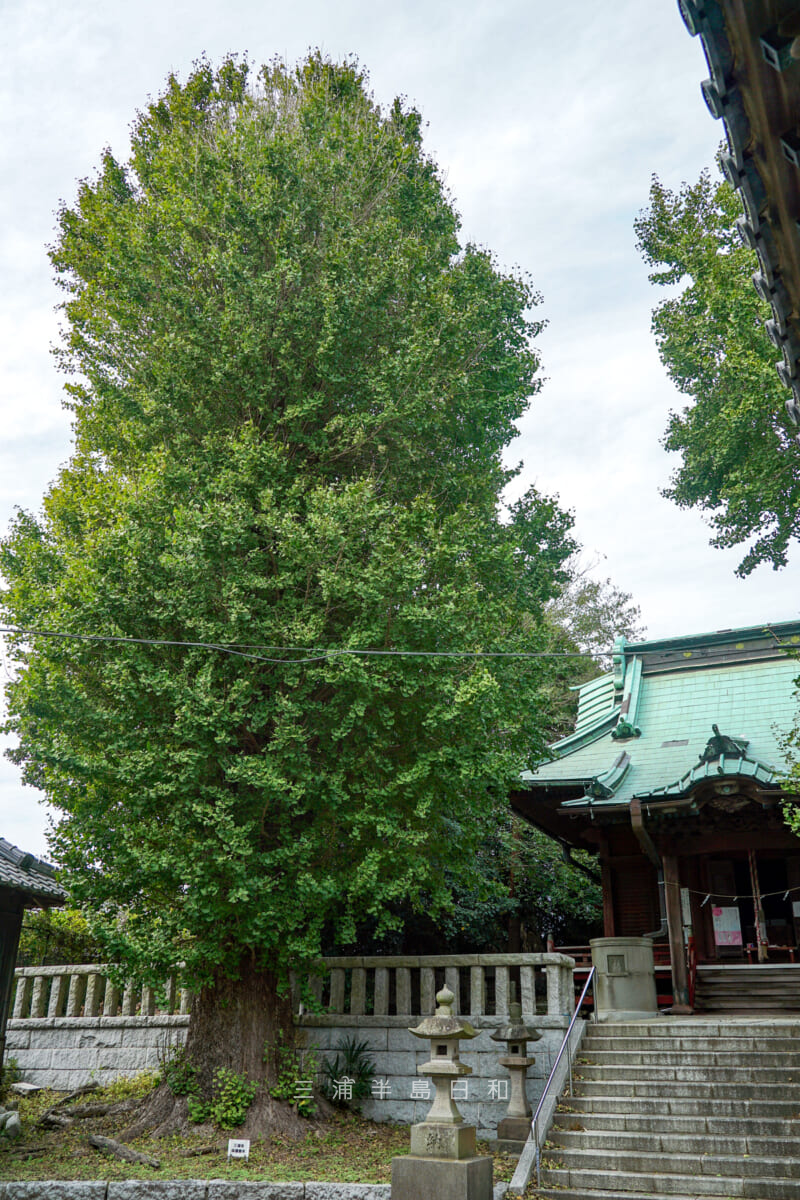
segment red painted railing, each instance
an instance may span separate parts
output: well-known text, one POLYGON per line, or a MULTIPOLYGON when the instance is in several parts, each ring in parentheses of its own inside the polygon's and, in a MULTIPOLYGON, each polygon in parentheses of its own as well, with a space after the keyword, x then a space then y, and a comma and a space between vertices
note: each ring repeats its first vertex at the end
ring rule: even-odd
POLYGON ((697 972, 697 954, 695 940, 693 935, 689 935, 688 940, 687 952, 688 958, 688 1002, 690 1007, 694 1007, 695 999, 697 972))

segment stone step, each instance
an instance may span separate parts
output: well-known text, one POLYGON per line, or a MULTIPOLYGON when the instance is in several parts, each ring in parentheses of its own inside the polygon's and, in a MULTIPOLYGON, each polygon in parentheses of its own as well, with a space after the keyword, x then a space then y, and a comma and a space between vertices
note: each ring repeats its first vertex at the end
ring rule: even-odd
POLYGON ((771 997, 797 1005, 800 1001, 800 988, 796 987, 788 988, 776 982, 766 981, 749 985, 744 996, 741 985, 733 981, 724 980, 714 981, 709 980, 697 985, 696 996, 717 996, 728 995, 737 997, 740 1002, 740 1007, 748 1006, 755 998, 771 997))
MULTIPOLYGON (((559 1184, 555 1189, 544 1186, 536 1190, 534 1194, 539 1200, 663 1200, 664 1192, 655 1193, 651 1191, 630 1191, 587 1189, 582 1187, 578 1190, 566 1188, 559 1184)), ((672 1194, 671 1200, 697 1200, 695 1192, 689 1194, 672 1194)))
POLYGON ((781 1138, 796 1141, 800 1138, 800 1113, 795 1119, 777 1116, 730 1116, 706 1115, 702 1112, 680 1116, 663 1112, 660 1107, 649 1113, 635 1112, 556 1112, 554 1120, 553 1130, 619 1133, 631 1132, 635 1133, 673 1135, 691 1134, 707 1138, 718 1137, 725 1139, 735 1137, 754 1138, 781 1138))
MULTIPOLYGON (((574 1066, 574 1096, 563 1097, 543 1153, 542 1188, 535 1194, 555 1200, 727 1200, 800 1200, 800 1018, 737 1016, 735 1020, 714 1016, 589 1026, 574 1066)), ((722 1003, 742 1005, 741 978, 735 988, 723 989, 722 1003)), ((772 1010, 776 1005, 774 973, 760 1002, 772 1010)))
POLYGON ((770 1019, 761 1017, 736 1020, 729 1018, 715 1018, 709 1015, 694 1016, 687 1018, 657 1018, 648 1021, 592 1024, 585 1035, 587 1041, 601 1040, 614 1041, 629 1037, 646 1038, 687 1038, 694 1042, 708 1041, 709 1037, 718 1038, 763 1037, 800 1038, 800 1020, 782 1015, 770 1019))
POLYGON ((698 973, 695 987, 717 987, 736 988, 741 995, 749 995, 754 991, 766 988, 776 990, 782 989, 788 993, 800 994, 800 974, 787 977, 779 973, 759 973, 754 971, 747 973, 746 979, 739 975, 732 975, 727 972, 706 972, 698 973))
MULTIPOLYGON (((714 992, 696 993, 695 1004, 698 1009, 711 1012, 740 1011, 745 1006, 740 994, 725 995, 714 992)), ((800 1011, 800 1001, 772 996, 752 994, 747 995, 746 1007, 751 1011, 768 1012, 782 1011, 789 1012, 800 1011)))
POLYGON ((644 1173, 632 1171, 588 1170, 572 1167, 563 1169, 543 1167, 541 1174, 542 1187, 555 1189, 551 1194, 561 1200, 573 1189, 575 1195, 591 1198, 598 1192, 620 1193, 624 1198, 656 1196, 660 1199, 665 1195, 692 1200, 703 1200, 707 1197, 718 1197, 724 1200, 737 1200, 741 1197, 747 1200, 800 1200, 800 1179, 747 1176, 721 1178, 700 1174, 644 1173))
POLYGON ((558 1111, 576 1113, 589 1112, 623 1114, 690 1116, 707 1117, 710 1111, 717 1117, 747 1119, 751 1118, 792 1120, 800 1117, 800 1106, 795 1098, 768 1099, 760 1098, 715 1098, 713 1105, 709 1104, 707 1091, 703 1090, 692 1096, 641 1095, 634 1098, 628 1095, 603 1093, 599 1085, 590 1085, 597 1088, 597 1094, 566 1096, 558 1111))
POLYGON ((784 963, 728 963, 724 964, 714 963, 698 964, 697 971, 697 979, 712 976, 722 976, 726 978, 737 977, 741 980, 748 980, 753 978, 774 977, 793 979, 800 978, 800 964, 784 963))
POLYGON ((754 1053, 775 1054, 794 1054, 800 1057, 800 1040, 784 1037, 751 1035, 735 1037, 715 1037, 711 1043, 708 1038, 698 1039, 681 1036, 599 1038, 594 1035, 584 1037, 579 1056, 592 1058, 598 1054, 658 1055, 675 1053, 693 1057, 698 1054, 713 1053, 722 1055, 754 1053))
POLYGON ((678 1049, 651 1050, 607 1049, 602 1050, 582 1048, 575 1064, 583 1064, 633 1067, 647 1065, 707 1067, 712 1066, 727 1067, 746 1066, 754 1069, 780 1067, 787 1070, 800 1068, 800 1051, 787 1052, 743 1050, 739 1052, 729 1051, 682 1051, 678 1049))
MULTIPOLYGON (((597 1151, 625 1151, 647 1155, 661 1154, 702 1156, 708 1154, 785 1160, 789 1149, 785 1137, 773 1136, 749 1136, 742 1132, 711 1136, 707 1132, 679 1133, 667 1130, 645 1131, 625 1131, 601 1129, 574 1130, 555 1124, 548 1135, 548 1145, 566 1150, 597 1151)), ((790 1174, 800 1175, 800 1157, 790 1154, 795 1164, 790 1174)))
POLYGON ((741 1065, 724 1065, 710 1057, 711 1061, 701 1065, 678 1056, 678 1062, 664 1064, 659 1060, 638 1065, 629 1062, 621 1063, 598 1063, 580 1060, 573 1064, 573 1079, 594 1080, 602 1079, 610 1082, 627 1081, 634 1083, 641 1081, 676 1081, 706 1083, 756 1083, 760 1086, 769 1084, 796 1085, 800 1088, 800 1067, 790 1065, 762 1065, 759 1057, 754 1055, 749 1062, 739 1060, 741 1065))
MULTIPOLYGON (((773 1023, 764 1018, 752 1018, 745 1013, 738 1017, 719 1019, 706 1015, 699 1017, 694 1014, 683 1016, 672 1016, 665 1013, 650 1017, 619 1021, 603 1022, 592 1022, 587 1033, 607 1033, 611 1035, 617 1033, 644 1032, 645 1036, 678 1031, 699 1036, 713 1028, 718 1032, 734 1032, 752 1027, 771 1028, 773 1023)), ((781 1026, 797 1027, 798 1022, 796 1018, 781 1017, 776 1019, 781 1026)))
POLYGON ((800 1176, 796 1169, 800 1163, 783 1157, 767 1156, 730 1155, 715 1152, 690 1154, 678 1153, 640 1152, 636 1150, 575 1149, 554 1146, 543 1153, 544 1160, 561 1168, 589 1171, 617 1171, 621 1174, 697 1176, 723 1177, 727 1179, 747 1177, 787 1179, 793 1176, 800 1182, 800 1176))
POLYGON ((743 1100, 752 1099, 793 1101, 800 1111, 800 1082, 722 1081, 717 1082, 712 1079, 654 1079, 645 1077, 638 1079, 610 1079, 604 1077, 595 1079, 574 1079, 574 1094, 580 1096, 622 1096, 642 1098, 659 1098, 715 1099, 743 1100))

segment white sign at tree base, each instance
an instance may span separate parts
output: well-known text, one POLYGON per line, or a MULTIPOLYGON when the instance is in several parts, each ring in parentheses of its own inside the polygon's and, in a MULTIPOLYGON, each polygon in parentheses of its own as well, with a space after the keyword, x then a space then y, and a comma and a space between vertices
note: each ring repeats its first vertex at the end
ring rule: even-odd
POLYGON ((249 1161, 250 1143, 250 1139, 228 1139, 228 1152, 227 1157, 229 1161, 232 1158, 243 1158, 249 1161))

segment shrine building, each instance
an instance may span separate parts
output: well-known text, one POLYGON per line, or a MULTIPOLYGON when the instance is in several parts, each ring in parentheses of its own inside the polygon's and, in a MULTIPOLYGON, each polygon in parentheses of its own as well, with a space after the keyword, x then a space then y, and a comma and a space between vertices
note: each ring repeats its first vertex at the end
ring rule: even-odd
MULTIPOLYGON (((800 962, 800 840, 784 821, 782 777, 787 773, 783 740, 798 721, 799 621, 633 644, 620 639, 615 647, 612 671, 580 686, 575 732, 550 747, 551 759, 525 775, 510 801, 518 813, 570 849, 579 847, 597 855, 602 876, 604 936, 650 936, 669 953, 676 1011, 690 1011, 694 964, 762 964, 800 962)), ((735 974, 746 988, 758 972, 735 974)), ((800 967, 796 995, 800 1008, 800 967)))

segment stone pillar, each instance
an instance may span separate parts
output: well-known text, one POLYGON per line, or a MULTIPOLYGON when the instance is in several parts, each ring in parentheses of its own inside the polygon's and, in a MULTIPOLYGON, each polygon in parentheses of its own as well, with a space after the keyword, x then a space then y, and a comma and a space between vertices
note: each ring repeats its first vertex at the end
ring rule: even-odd
POLYGON ((645 937, 613 937, 591 939, 592 961, 596 968, 594 995, 597 1021, 616 1021, 647 1018, 658 1016, 652 940, 645 937))

